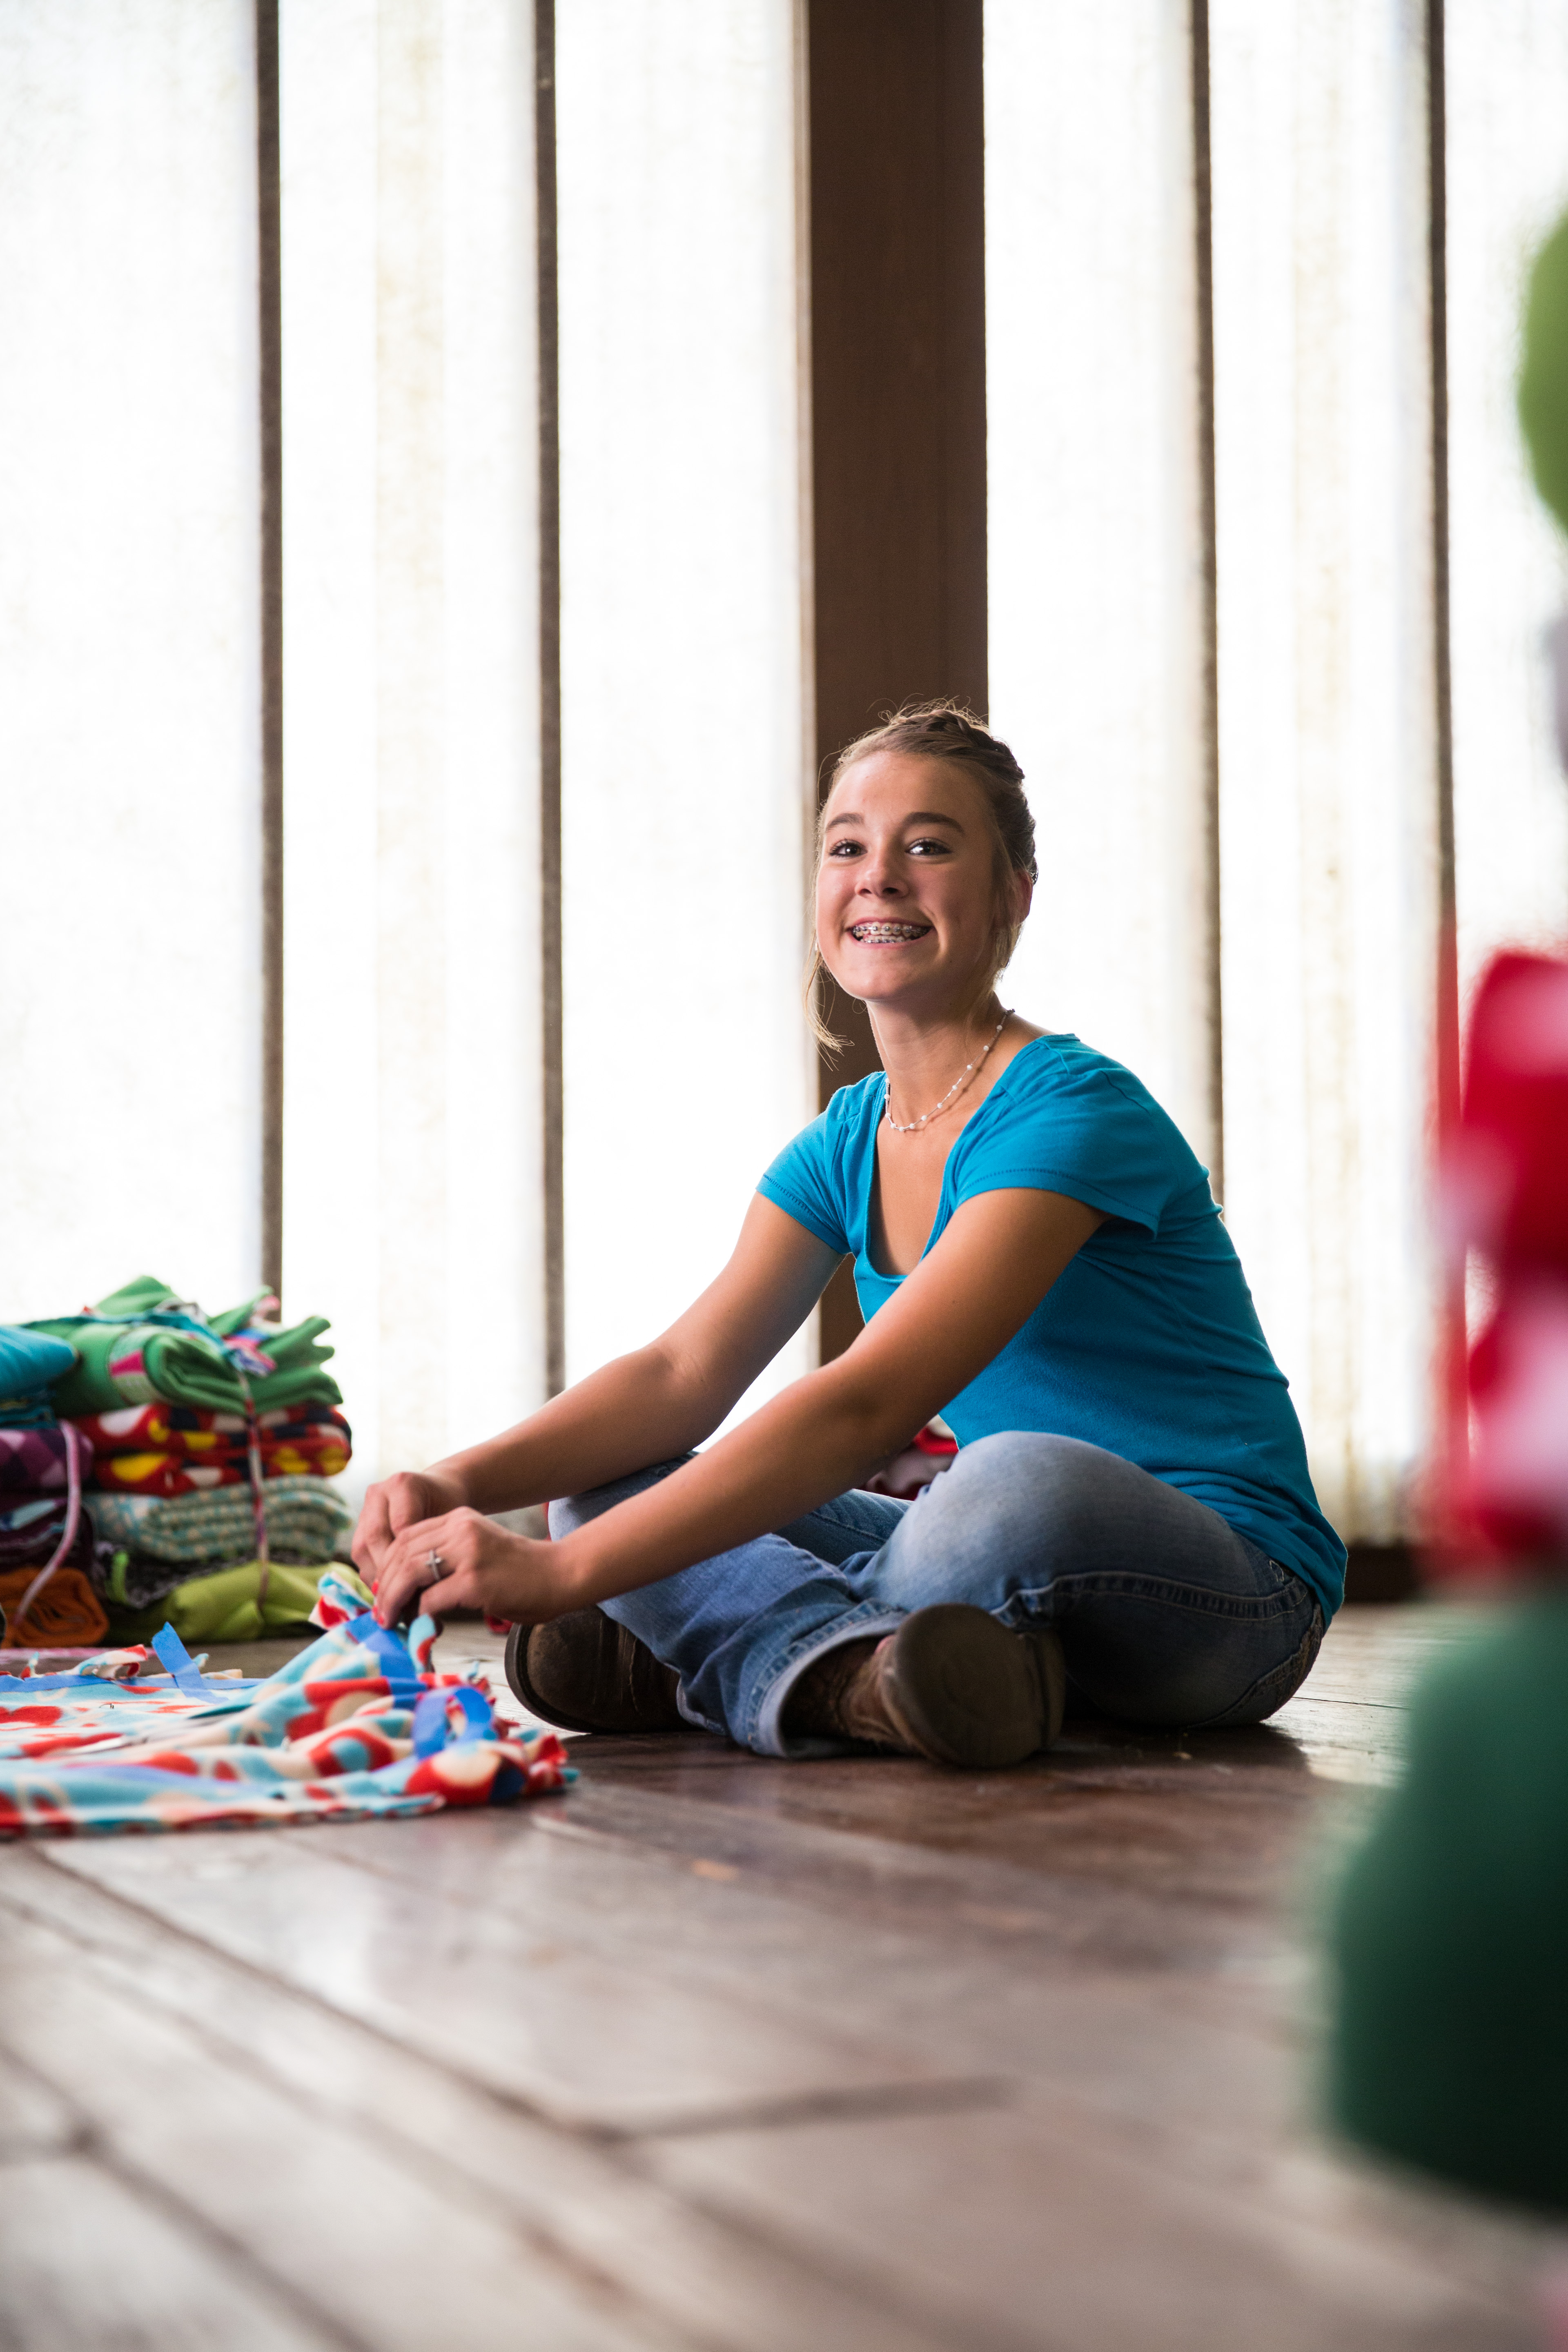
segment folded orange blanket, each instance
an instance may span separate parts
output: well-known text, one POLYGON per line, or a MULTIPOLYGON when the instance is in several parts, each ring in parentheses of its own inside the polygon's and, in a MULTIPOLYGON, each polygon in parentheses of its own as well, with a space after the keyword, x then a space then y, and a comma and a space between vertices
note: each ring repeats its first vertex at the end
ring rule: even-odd
POLYGON ((0 1655, 6 1644, 26 1648, 75 1647, 101 1643, 108 1635, 108 1616, 84 1570, 62 1562, 45 1581, 20 1623, 16 1614, 38 1572, 36 1567, 0 1571, 0 1611, 5 1612, 5 1632, 0 1638, 0 1655))

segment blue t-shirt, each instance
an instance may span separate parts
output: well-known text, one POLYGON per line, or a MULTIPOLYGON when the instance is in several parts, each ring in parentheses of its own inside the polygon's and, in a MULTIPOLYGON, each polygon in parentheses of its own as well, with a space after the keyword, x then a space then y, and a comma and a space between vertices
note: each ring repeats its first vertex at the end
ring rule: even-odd
MULTIPOLYGON (((1058 1192, 1107 1213, 1011 1342, 942 1411, 961 1444, 1020 1429, 1068 1435, 1108 1449, 1200 1500, 1310 1585, 1331 1614, 1342 1599, 1345 1549, 1317 1507, 1300 1425, 1203 1168, 1173 1123, 1130 1071, 1066 1033, 1034 1039, 1013 1058, 955 1141, 947 1160, 928 1252, 963 1202, 993 1190, 1032 1187, 1058 1192)), ((880 1275, 868 1259, 868 1234, 877 1137, 887 1086, 880 1073, 840 1091, 766 1171, 758 1190, 832 1248, 853 1255, 859 1302, 868 1320, 896 1293, 903 1277, 880 1275)))

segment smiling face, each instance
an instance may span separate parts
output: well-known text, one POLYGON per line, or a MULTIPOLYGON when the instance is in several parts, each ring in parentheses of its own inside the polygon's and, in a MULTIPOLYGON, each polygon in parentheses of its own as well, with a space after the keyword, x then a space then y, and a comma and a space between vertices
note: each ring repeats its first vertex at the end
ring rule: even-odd
POLYGON ((817 941, 823 962, 846 992, 870 1004, 938 1016, 966 1010, 984 994, 994 976, 998 924, 1021 919, 1030 898, 1027 877, 1014 874, 1007 883, 1013 904, 998 903, 996 836, 983 788, 955 763, 901 752, 881 751, 858 761, 839 776, 826 809, 816 892, 817 941))

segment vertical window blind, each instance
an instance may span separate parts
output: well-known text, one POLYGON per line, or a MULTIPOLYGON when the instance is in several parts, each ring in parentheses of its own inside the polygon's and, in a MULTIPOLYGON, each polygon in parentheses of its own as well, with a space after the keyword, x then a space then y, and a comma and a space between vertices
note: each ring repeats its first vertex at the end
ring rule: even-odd
MULTIPOLYGON (((763 1164, 816 1106, 798 991, 816 766, 808 0, 421 0, 131 1, 0 9, 1 741, 13 893, 0 936, 12 1139, 0 1169, 0 1313, 42 1313, 151 1269, 219 1302, 255 1282, 279 1224, 285 1291, 331 1315, 364 1475, 443 1452, 658 1328, 719 1267, 763 1164), (263 876, 281 852, 281 1074, 264 1064, 263 876), (277 93, 276 443, 267 437, 266 140, 277 93), (281 800, 267 793, 263 655, 282 674, 281 800), (281 639, 264 631, 264 493, 281 523, 281 639)), ((1121 0, 1092 9, 985 0, 984 254, 990 710, 1030 776, 1043 877, 1007 1001, 1129 1061, 1205 1155, 1303 1422, 1325 1508, 1352 1540, 1413 1531, 1437 1329, 1425 1197, 1445 956, 1464 991, 1496 944, 1568 932, 1568 797, 1551 747, 1541 641, 1565 594, 1561 551, 1526 483, 1510 408, 1519 290, 1531 247, 1568 197, 1568 24, 1543 0, 1121 0)), ((765 1386, 811 1360, 805 1335, 765 1386)))

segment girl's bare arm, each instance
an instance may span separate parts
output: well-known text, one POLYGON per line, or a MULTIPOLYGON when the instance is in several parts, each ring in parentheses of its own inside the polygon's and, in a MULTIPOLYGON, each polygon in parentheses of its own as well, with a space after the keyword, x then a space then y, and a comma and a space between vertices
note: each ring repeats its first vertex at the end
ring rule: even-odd
MULTIPOLYGON (((383 1549, 376 1613, 393 1622, 418 1601, 432 1610, 474 1604, 519 1622, 536 1622, 638 1587, 779 1527, 853 1485, 967 1385, 1016 1334, 1100 1222, 1101 1213, 1063 1195, 1022 1188, 984 1194, 962 1205, 938 1243, 843 1357, 798 1381, 694 1461, 552 1545, 509 1536, 460 1507, 404 1528, 383 1549), (429 1569, 430 1554, 439 1554, 445 1573, 429 1569)), ((614 1470, 602 1436, 574 1457, 596 1474, 574 1482, 556 1474, 555 1493, 574 1491, 683 1450, 693 1441, 673 1413, 668 1421, 616 1430, 614 1470)), ((689 1372, 686 1378, 707 1397, 726 1391, 689 1372)))
POLYGON ((690 1450, 709 1437, 809 1313, 838 1261, 826 1244, 760 1194, 753 1197, 732 1256, 714 1283, 660 1339, 597 1370, 511 1429, 416 1473, 399 1474, 369 1489, 353 1545, 355 1562, 374 1581, 395 1537, 403 1528, 465 1507, 484 1515, 583 1491, 690 1450))

